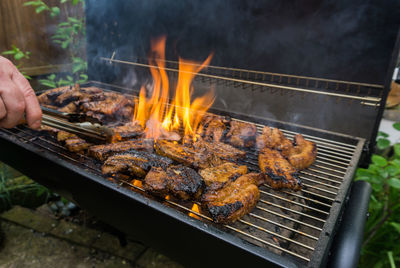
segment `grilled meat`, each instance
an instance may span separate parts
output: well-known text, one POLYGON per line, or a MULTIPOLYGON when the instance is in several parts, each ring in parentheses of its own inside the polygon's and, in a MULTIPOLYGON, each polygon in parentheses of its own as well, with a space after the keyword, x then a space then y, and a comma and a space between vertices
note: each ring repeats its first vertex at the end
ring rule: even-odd
POLYGON ((63 143, 68 150, 72 152, 82 153, 92 145, 86 141, 85 140, 80 138, 76 135, 65 131, 58 131, 57 134, 57 139, 58 141, 63 143))
POLYGON ((316 144, 310 141, 305 140, 303 136, 301 134, 297 134, 294 138, 294 142, 295 146, 290 150, 290 153, 288 157, 289 162, 296 168, 300 170, 304 169, 308 167, 315 161, 317 154, 317 149, 316 144))
POLYGON ((254 146, 255 141, 255 137, 257 130, 256 126, 254 124, 250 123, 235 121, 231 121, 230 124, 230 129, 226 136, 232 145, 240 147, 250 147, 254 146))
POLYGON ((65 141, 65 146, 69 151, 78 153, 82 153, 89 148, 92 144, 89 143, 83 139, 82 139, 77 136, 73 137, 72 137, 66 140, 65 141))
POLYGON ((191 166, 197 168, 205 168, 217 165, 221 163, 221 159, 211 152, 207 150, 197 150, 191 146, 184 145, 174 142, 163 140, 158 140, 155 144, 155 149, 158 154, 168 157, 174 160, 187 166, 191 166))
POLYGON ((55 105, 53 104, 56 98, 60 95, 71 90, 71 88, 70 86, 66 86, 64 87, 57 88, 49 90, 48 90, 40 95, 38 97, 39 102, 42 104, 51 105, 55 105))
POLYGON ((180 165, 176 166, 170 166, 169 168, 165 169, 158 167, 153 167, 150 171, 146 176, 143 182, 143 188, 147 191, 153 194, 163 197, 167 195, 172 195, 180 199, 185 200, 194 200, 200 197, 204 186, 204 182, 201 176, 194 170, 190 168, 180 165))
POLYGON ((68 139, 73 137, 77 137, 77 135, 64 131, 58 131, 57 134, 57 140, 60 142, 64 142, 68 139))
POLYGON ((265 147, 281 151, 284 156, 287 157, 289 156, 290 152, 293 148, 293 146, 292 142, 283 135, 282 131, 277 128, 272 128, 265 126, 262 131, 262 134, 257 137, 257 148, 261 150, 265 147))
POLYGON ((164 169, 171 165, 173 161, 168 158, 164 157, 152 153, 133 151, 134 150, 123 153, 114 155, 108 158, 104 163, 102 170, 103 174, 108 175, 112 175, 116 176, 123 175, 133 176, 141 178, 145 177, 148 171, 153 167, 160 167, 164 169))
POLYGON ((298 176, 297 170, 283 157, 279 151, 275 150, 266 147, 260 151, 259 156, 259 166, 262 171, 266 176, 266 182, 274 189, 288 188, 296 191, 301 189, 301 182, 298 176))
POLYGON ((131 150, 143 151, 152 152, 153 150, 153 140, 137 139, 138 140, 133 140, 102 145, 91 146, 88 151, 89 155, 101 161, 105 161, 108 157, 114 154, 123 152, 131 150))
POLYGON ((243 175, 247 173, 247 166, 244 165, 240 166, 230 162, 227 162, 222 164, 215 167, 212 167, 200 170, 199 173, 203 178, 208 189, 212 190, 216 190, 222 188, 228 181, 232 181, 243 175))
POLYGON ((72 102, 68 104, 61 108, 57 109, 58 111, 68 113, 77 113, 77 110, 78 108, 75 102, 72 102))
POLYGON ((105 99, 97 101, 85 102, 81 104, 81 110, 84 112, 98 113, 106 115, 112 115, 114 114, 120 109, 129 103, 128 99, 122 95, 118 93, 110 92, 103 92, 104 98, 105 99))
POLYGON ((257 173, 249 173, 238 178, 234 181, 230 181, 222 188, 216 191, 208 191, 202 195, 201 201, 208 211, 215 222, 220 223, 231 223, 248 213, 255 207, 260 197, 260 193, 257 185, 261 184, 264 180, 263 174, 257 173))
POLYGON ((211 115, 207 115, 203 120, 203 129, 204 139, 210 141, 222 141, 223 138, 227 129, 226 123, 229 122, 229 119, 219 116, 211 115))
POLYGON ((131 139, 140 136, 144 133, 144 130, 138 121, 133 121, 120 126, 112 127, 113 132, 112 141, 113 142, 121 141, 131 139))
POLYGON ((199 152, 208 152, 209 154, 213 154, 219 158, 224 160, 231 161, 236 161, 245 157, 246 156, 246 152, 245 152, 225 143, 215 141, 213 142, 208 142, 204 140, 197 140, 193 145, 194 149, 199 152))

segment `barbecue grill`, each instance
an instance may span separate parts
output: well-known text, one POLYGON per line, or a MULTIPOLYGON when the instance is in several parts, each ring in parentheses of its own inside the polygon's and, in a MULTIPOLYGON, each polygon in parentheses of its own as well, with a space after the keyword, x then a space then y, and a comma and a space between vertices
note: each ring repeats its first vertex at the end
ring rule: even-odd
MULTIPOLYGON (((271 265, 287 267, 320 267, 329 263, 334 266, 353 265, 357 262, 369 198, 369 187, 362 183, 352 184, 352 178, 360 159, 367 159, 373 147, 388 91, 398 45, 395 46, 399 21, 392 1, 374 1, 365 5, 363 1, 327 3, 298 1, 291 5, 274 2, 262 4, 245 1, 221 6, 209 0, 201 5, 183 1, 179 4, 156 1, 147 4, 125 1, 87 1, 88 58, 90 83, 81 86, 93 86, 136 96, 140 86, 149 79, 149 68, 156 68, 147 63, 145 50, 151 37, 159 33, 167 34, 172 46, 185 56, 203 57, 204 51, 215 50, 214 60, 210 66, 198 74, 193 83, 196 95, 214 87, 218 98, 210 112, 229 116, 234 120, 256 123, 259 134, 264 126, 278 127, 289 139, 298 133, 317 144, 318 152, 317 159, 311 167, 300 172, 304 187, 301 191, 275 190, 265 185, 260 188, 261 198, 254 210, 233 224, 225 225, 214 224, 208 216, 193 209, 194 203, 171 199, 163 200, 148 195, 138 186, 122 180, 116 183, 108 180, 101 174, 100 163, 84 155, 69 152, 48 135, 21 126, 11 129, 0 129, 0 159, 13 166, 57 192, 69 198, 106 222, 190 266, 245 265, 253 267, 271 265), (324 24, 317 27, 315 36, 310 31, 310 26, 322 19, 326 18, 324 24), (331 43, 342 39, 344 45, 332 51, 331 43), (229 36, 231 32, 243 36, 236 39, 229 36), (334 31, 341 22, 346 29, 334 31), (348 46, 348 38, 358 46, 348 46), (260 48, 261 39, 268 49, 260 48), (174 38, 186 41, 174 44, 174 38)), ((247 157, 243 162, 253 171, 258 171, 257 157, 258 153, 255 149, 247 149, 247 157)), ((167 60, 164 66, 172 82, 177 78, 178 61, 167 60)), ((173 50, 169 58, 175 58, 173 50)))

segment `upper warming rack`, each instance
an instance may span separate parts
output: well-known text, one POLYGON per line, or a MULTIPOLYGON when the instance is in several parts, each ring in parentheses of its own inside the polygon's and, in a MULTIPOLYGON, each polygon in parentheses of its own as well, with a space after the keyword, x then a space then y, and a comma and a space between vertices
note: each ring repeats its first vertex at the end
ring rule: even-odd
MULTIPOLYGON (((209 66, 196 75, 195 80, 216 85, 222 85, 245 89, 258 90, 262 92, 267 91, 273 94, 280 91, 289 91, 305 94, 312 94, 334 98, 338 101, 341 100, 347 100, 350 104, 357 103, 363 106, 370 106, 379 108, 383 94, 384 87, 382 85, 344 81, 338 80, 291 75, 234 68, 230 68, 218 66, 209 66)), ((115 59, 115 52, 113 52, 111 57, 100 57, 100 60, 112 65, 113 63, 147 68, 161 68, 157 66, 149 65, 147 59, 136 58, 136 61, 130 61, 115 59)), ((178 71, 179 63, 175 61, 165 60, 161 60, 165 62, 165 69, 171 78, 177 77, 179 70, 178 71)))

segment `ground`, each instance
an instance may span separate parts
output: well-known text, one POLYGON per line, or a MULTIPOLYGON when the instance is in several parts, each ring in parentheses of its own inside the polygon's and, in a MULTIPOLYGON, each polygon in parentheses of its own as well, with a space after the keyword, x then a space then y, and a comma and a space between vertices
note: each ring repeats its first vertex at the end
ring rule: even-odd
POLYGON ((81 268, 92 267, 146 267, 153 268, 162 267, 173 268, 184 267, 154 250, 137 242, 129 241, 125 247, 121 247, 118 238, 108 233, 93 229, 87 228, 83 226, 62 220, 56 220, 36 211, 16 206, 10 210, 0 215, 1 224, 4 235, 0 235, 4 240, 0 249, 0 267, 38 267, 42 268, 65 267, 77 267, 81 268))

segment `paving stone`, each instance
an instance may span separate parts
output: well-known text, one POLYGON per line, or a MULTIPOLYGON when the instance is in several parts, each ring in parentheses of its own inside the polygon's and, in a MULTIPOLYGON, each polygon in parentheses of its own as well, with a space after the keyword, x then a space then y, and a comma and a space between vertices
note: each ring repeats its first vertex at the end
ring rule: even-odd
POLYGON ((13 208, 7 211, 0 215, 0 218, 32 229, 38 232, 48 233, 58 225, 58 221, 50 218, 41 216, 36 214, 33 210, 25 208, 18 206, 14 206, 13 208))
POLYGON ((94 251, 90 248, 71 244, 69 242, 50 236, 45 236, 39 233, 33 232, 31 230, 12 223, 4 222, 1 224, 6 238, 0 252, 0 267, 31 267, 35 268, 72 267, 86 268, 97 267, 131 267, 131 263, 123 259, 105 253, 94 251))
POLYGON ((118 238, 115 236, 108 233, 101 233, 94 242, 91 247, 108 252, 110 252, 117 256, 119 256, 127 259, 133 261, 145 250, 145 246, 141 244, 129 241, 125 247, 121 246, 118 238))
POLYGON ((146 251, 138 260, 136 263, 137 267, 142 268, 183 268, 183 266, 182 265, 178 263, 173 261, 164 255, 161 254, 153 249, 150 248, 146 250, 146 251))
POLYGON ((91 229, 72 223, 61 220, 56 228, 52 229, 49 233, 59 238, 62 238, 70 241, 76 243, 87 246, 90 246, 96 239, 100 233, 99 231, 91 229))

